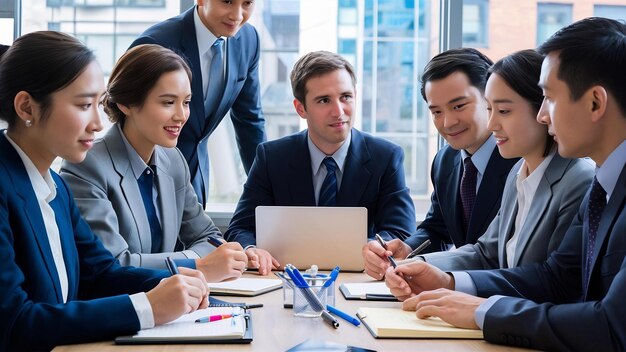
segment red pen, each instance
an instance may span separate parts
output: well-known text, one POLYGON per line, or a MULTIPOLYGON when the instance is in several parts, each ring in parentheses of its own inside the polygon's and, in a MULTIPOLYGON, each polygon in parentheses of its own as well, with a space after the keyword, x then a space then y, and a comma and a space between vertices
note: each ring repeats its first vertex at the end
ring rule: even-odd
POLYGON ((212 315, 207 317, 203 317, 195 320, 196 323, 205 323, 222 320, 237 316, 240 314, 223 314, 221 315, 212 315))

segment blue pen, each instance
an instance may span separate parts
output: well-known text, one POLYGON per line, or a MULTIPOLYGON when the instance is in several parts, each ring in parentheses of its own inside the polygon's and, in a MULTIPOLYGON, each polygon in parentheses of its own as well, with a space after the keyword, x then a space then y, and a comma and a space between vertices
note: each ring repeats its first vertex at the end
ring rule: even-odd
POLYGON ((176 275, 180 274, 177 266, 171 257, 167 257, 165 260, 166 265, 171 274, 172 275, 176 275))
POLYGON ((341 267, 337 266, 331 271, 330 275, 329 273, 330 278, 324 283, 323 288, 326 288, 330 286, 336 279, 339 273, 341 267))
POLYGON ((225 243, 222 238, 212 236, 208 236, 207 239, 208 242, 212 245, 216 247, 218 247, 225 243))
POLYGON ((353 317, 346 313, 341 311, 335 307, 330 305, 327 305, 327 309, 330 313, 334 314, 356 326, 360 326, 360 321, 356 318, 353 317))
POLYGON ((302 293, 304 298, 308 301, 311 306, 321 311, 321 315, 324 321, 335 328, 335 329, 339 327, 339 323, 337 321, 328 311, 317 296, 312 290, 306 281, 302 276, 298 269, 289 264, 285 268, 285 272, 290 276, 296 286, 300 289, 302 293))

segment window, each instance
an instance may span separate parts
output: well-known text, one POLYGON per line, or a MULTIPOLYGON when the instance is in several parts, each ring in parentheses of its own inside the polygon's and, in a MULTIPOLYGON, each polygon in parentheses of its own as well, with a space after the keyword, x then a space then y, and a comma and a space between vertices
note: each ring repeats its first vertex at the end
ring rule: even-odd
POLYGON ((488 0, 464 0, 463 5, 463 18, 462 33, 463 46, 480 48, 480 47, 488 47, 488 33, 489 23, 488 12, 489 4, 488 0))
POLYGON ((545 40, 561 28, 572 23, 572 5, 568 4, 538 3, 537 6, 537 39, 536 44, 538 45, 542 44, 545 40))
POLYGON ((626 6, 612 5, 594 5, 594 16, 607 18, 616 20, 620 20, 622 21, 626 20, 626 6))

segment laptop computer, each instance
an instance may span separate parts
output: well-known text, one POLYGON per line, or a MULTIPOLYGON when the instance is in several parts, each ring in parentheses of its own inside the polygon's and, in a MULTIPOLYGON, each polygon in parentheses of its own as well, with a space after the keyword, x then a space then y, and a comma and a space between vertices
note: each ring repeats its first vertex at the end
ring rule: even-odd
POLYGON ((256 225, 256 242, 258 247, 267 250, 278 260, 281 265, 292 264, 300 269, 310 268, 314 263, 321 270, 330 270, 337 266, 343 271, 362 271, 364 267, 362 256, 362 247, 367 241, 367 209, 363 207, 306 207, 284 206, 258 206, 255 213, 256 225))

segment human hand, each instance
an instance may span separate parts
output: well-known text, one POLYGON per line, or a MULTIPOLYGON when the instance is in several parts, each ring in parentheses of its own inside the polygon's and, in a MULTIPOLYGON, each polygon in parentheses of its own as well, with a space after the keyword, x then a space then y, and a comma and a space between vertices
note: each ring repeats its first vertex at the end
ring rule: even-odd
POLYGON ((362 247, 362 253, 365 265, 365 272, 374 279, 381 280, 383 279, 386 271, 390 266, 389 260, 386 258, 391 255, 398 259, 402 259, 406 257, 411 250, 410 246, 409 246, 399 239, 394 239, 387 242, 386 241, 387 249, 386 251, 377 241, 370 241, 362 247))
POLYGON ((196 259, 196 268, 203 272, 208 282, 218 282, 226 280, 239 278, 245 270, 248 259, 239 242, 228 242, 222 244, 213 251, 202 258, 196 259))
POLYGON ((479 329, 475 319, 475 313, 478 308, 486 299, 459 292, 446 289, 439 289, 431 291, 426 291, 404 301, 403 306, 403 310, 416 311, 416 316, 421 319, 431 317, 437 317, 450 324, 462 328, 475 329, 479 329))
POLYGON ((278 269, 280 266, 279 262, 266 250, 254 247, 249 248, 245 251, 248 259, 249 266, 258 269, 259 274, 265 276, 270 274, 272 269, 278 269))
POLYGON ((187 268, 179 267, 180 274, 172 276, 163 280, 154 288, 145 294, 152 308, 155 325, 160 325, 176 319, 182 315, 200 309, 208 307, 208 300, 209 290, 206 281, 202 272, 187 268))
POLYGON ((391 293, 401 301, 405 300, 424 291, 428 291, 440 288, 454 289, 454 277, 423 261, 416 261, 411 263, 400 265, 396 268, 388 268, 386 272, 385 279, 386 286, 390 289, 391 293))

